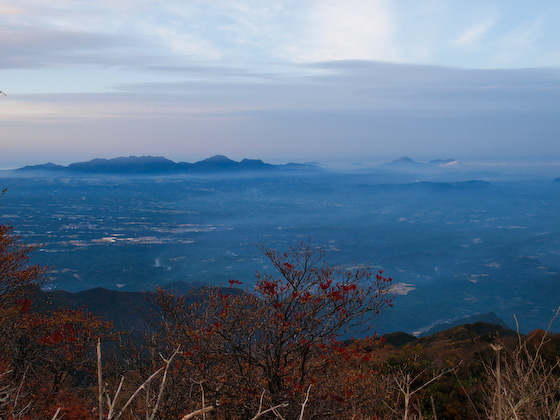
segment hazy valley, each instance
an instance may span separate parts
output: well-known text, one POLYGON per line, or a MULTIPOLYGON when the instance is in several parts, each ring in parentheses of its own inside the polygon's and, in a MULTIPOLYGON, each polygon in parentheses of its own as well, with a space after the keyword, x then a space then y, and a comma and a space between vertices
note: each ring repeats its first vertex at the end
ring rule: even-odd
POLYGON ((558 222, 560 184, 549 178, 509 177, 490 172, 473 172, 462 166, 449 167, 450 161, 436 161, 430 165, 399 162, 374 168, 342 172, 326 171, 312 165, 279 168, 261 167, 241 170, 238 166, 191 173, 134 172, 88 173, 61 170, 5 172, 0 179, 2 188, 9 188, 0 204, 0 223, 11 223, 25 242, 39 244, 33 261, 50 266, 48 290, 59 289, 75 292, 98 287, 124 291, 151 290, 154 286, 179 281, 224 285, 231 278, 243 281, 242 287, 253 288, 255 271, 272 271, 256 244, 281 250, 307 239, 326 250, 328 262, 347 266, 370 264, 396 280, 397 305, 377 319, 373 329, 383 333, 400 330, 417 334, 437 323, 493 311, 512 326, 515 313, 523 331, 545 327, 559 303, 557 291, 560 281, 560 226, 558 222))

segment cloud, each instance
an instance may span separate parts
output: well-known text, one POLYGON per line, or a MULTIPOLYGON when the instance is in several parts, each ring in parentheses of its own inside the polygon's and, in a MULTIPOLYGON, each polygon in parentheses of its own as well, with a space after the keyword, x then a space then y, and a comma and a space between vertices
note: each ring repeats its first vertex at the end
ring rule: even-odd
MULTIPOLYGON (((8 27, 3 29, 0 39, 0 49, 2 53, 2 60, 0 60, 0 69, 63 66, 77 67, 85 65, 105 64, 110 58, 108 52, 122 47, 127 44, 133 45, 132 40, 122 37, 115 37, 107 34, 99 33, 70 32, 66 31, 37 29, 23 32, 8 27)), ((119 61, 123 62, 125 58, 121 57, 119 61)))
POLYGON ((183 32, 183 31, 168 27, 160 26, 145 25, 147 35, 149 35, 151 43, 158 45, 173 55, 197 62, 204 61, 217 61, 221 59, 223 55, 221 49, 216 47, 213 43, 196 35, 183 32))
MULTIPOLYGON (((0 66, 4 68, 61 67, 75 67, 97 65, 143 72, 152 63, 152 71, 158 67, 177 68, 200 64, 273 72, 276 65, 334 60, 374 60, 400 62, 419 62, 489 67, 489 62, 512 66, 536 57, 536 50, 542 49, 539 36, 544 33, 551 40, 557 39, 557 30, 550 30, 554 15, 550 17, 547 27, 544 20, 535 23, 535 16, 546 8, 537 6, 519 22, 527 21, 495 41, 487 36, 509 23, 492 19, 480 20, 480 15, 487 16, 492 7, 465 5, 434 0, 412 4, 393 2, 386 0, 311 0, 303 2, 284 0, 265 2, 254 0, 179 1, 115 0, 45 2, 41 0, 0 0, 0 19, 3 42, 1 46, 9 55, 0 66), (460 57, 449 52, 449 39, 454 40, 453 46, 462 48, 460 57), (464 28, 464 21, 474 22, 479 22, 457 35, 457 28, 464 28), (464 55, 465 48, 474 46, 476 54, 464 55)), ((538 64, 555 62, 556 55, 542 50, 538 55, 538 64)))
POLYGON ((22 15, 26 12, 25 8, 18 7, 14 5, 4 2, 0 2, 0 16, 6 17, 9 16, 15 16, 22 15))
POLYGON ((389 4, 383 0, 365 2, 357 0, 350 0, 343 2, 328 0, 314 3, 314 7, 309 7, 307 18, 303 20, 301 31, 298 35, 298 39, 284 48, 288 57, 294 61, 305 62, 332 60, 344 60, 355 59, 396 61, 400 59, 398 51, 393 42, 395 27, 389 4))
MULTIPOLYGON (((112 93, 101 94, 29 95, 11 95, 9 99, 25 101, 29 109, 51 110, 52 114, 42 115, 42 119, 67 117, 99 120, 121 118, 161 120, 186 116, 210 119, 226 117, 236 119, 259 118, 262 112, 274 115, 338 112, 342 115, 371 115, 387 112, 415 113, 430 118, 466 114, 486 119, 495 114, 529 112, 560 112, 560 87, 557 81, 560 76, 559 70, 468 70, 431 66, 409 65, 361 61, 333 61, 296 66, 301 70, 290 76, 276 77, 246 72, 232 73, 230 69, 217 67, 205 72, 205 67, 193 69, 200 74, 197 78, 190 77, 181 81, 127 83, 116 86, 112 93)), ((4 100, 1 105, 12 110, 3 119, 15 118, 14 109, 26 109, 23 105, 14 108, 4 100)), ((25 119, 28 115, 23 112, 21 118, 25 119)))
POLYGON ((494 26, 495 22, 492 20, 488 20, 477 24, 471 27, 455 40, 454 44, 460 47, 466 47, 471 46, 475 44, 494 26))

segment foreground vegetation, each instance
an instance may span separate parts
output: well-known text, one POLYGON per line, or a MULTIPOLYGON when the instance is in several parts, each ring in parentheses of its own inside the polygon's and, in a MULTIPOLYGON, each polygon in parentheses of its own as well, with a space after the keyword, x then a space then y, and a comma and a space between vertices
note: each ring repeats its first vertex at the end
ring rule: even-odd
POLYGON ((204 289, 195 300, 160 289, 149 295, 150 308, 144 315, 151 328, 143 332, 123 332, 84 310, 57 309, 37 311, 33 304, 33 292, 44 280, 44 268, 27 264, 31 248, 21 243, 8 226, 0 226, 0 418, 5 419, 267 419, 546 419, 560 418, 560 377, 558 367, 560 337, 536 330, 527 337, 483 323, 460 327, 403 345, 400 335, 353 340, 347 338, 362 331, 374 317, 393 304, 392 280, 366 266, 345 270, 327 265, 321 251, 306 243, 283 252, 262 248, 276 270, 276 275, 257 273, 255 293, 243 292, 236 280, 231 280, 229 287, 204 289))

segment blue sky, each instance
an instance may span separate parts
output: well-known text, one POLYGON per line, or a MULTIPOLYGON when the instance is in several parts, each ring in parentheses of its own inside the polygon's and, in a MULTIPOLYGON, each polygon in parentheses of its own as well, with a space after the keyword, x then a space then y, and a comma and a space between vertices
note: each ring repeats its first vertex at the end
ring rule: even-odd
POLYGON ((195 161, 218 153, 235 159, 260 158, 268 162, 305 161, 371 164, 407 155, 418 160, 441 158, 497 161, 560 161, 560 2, 556 1, 364 0, 236 1, 154 0, 0 0, 0 87, 8 96, 0 96, 0 168, 50 161, 63 164, 95 158, 128 155, 162 155, 177 161, 195 161))

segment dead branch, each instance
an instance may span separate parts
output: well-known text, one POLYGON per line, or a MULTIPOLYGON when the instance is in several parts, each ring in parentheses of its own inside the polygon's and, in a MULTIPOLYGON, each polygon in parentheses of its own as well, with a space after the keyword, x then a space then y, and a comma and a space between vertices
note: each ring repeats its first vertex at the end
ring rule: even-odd
POLYGON ((488 418, 497 420, 508 419, 538 419, 543 418, 560 420, 560 402, 558 398, 560 391, 560 379, 557 372, 560 365, 560 360, 552 361, 547 361, 543 354, 545 346, 550 340, 549 334, 552 324, 560 312, 558 307, 546 331, 539 330, 525 339, 519 332, 519 325, 515 316, 517 331, 517 345, 512 349, 502 344, 490 345, 496 353, 496 361, 495 366, 486 365, 489 381, 486 392, 487 405, 486 414, 488 418))
POLYGON ((215 410, 215 407, 213 406, 210 406, 203 408, 190 413, 184 416, 181 420, 188 420, 200 415, 203 414, 211 412, 215 410))
POLYGON ((153 420, 158 410, 162 397, 167 377, 168 371, 171 365, 173 359, 180 351, 180 345, 174 352, 169 359, 165 359, 164 357, 160 355, 165 363, 165 367, 160 387, 157 400, 151 415, 150 414, 149 420, 153 420))
POLYGON ((310 384, 307 391, 305 400, 304 401, 302 405, 301 411, 300 415, 299 420, 303 420, 304 413, 305 407, 309 399, 310 393, 310 392, 312 385, 310 384))
MULTIPOLYGON (((403 420, 408 420, 409 418, 411 400, 414 395, 443 376, 455 370, 455 367, 449 369, 443 370, 439 373, 415 388, 413 388, 413 384, 434 364, 429 366, 413 377, 406 370, 411 366, 405 366, 393 374, 393 380, 399 392, 404 397, 404 409, 403 420)), ((396 414, 398 412, 393 409, 386 403, 384 404, 396 414)))
POLYGON ((266 391, 264 389, 261 395, 259 404, 259 408, 257 414, 250 420, 255 420, 262 416, 263 415, 269 412, 273 412, 276 416, 282 418, 277 413, 278 408, 284 408, 288 406, 290 404, 286 403, 282 403, 270 408, 263 410, 263 402, 264 396, 266 391))
POLYGON ((61 411, 62 407, 59 407, 56 411, 54 415, 51 420, 56 420, 60 411, 61 411))
POLYGON ((103 387, 102 370, 101 349, 100 340, 98 337, 97 346, 97 356, 98 390, 98 404, 99 420, 103 420, 104 417, 103 412, 103 394, 104 392, 103 387))

